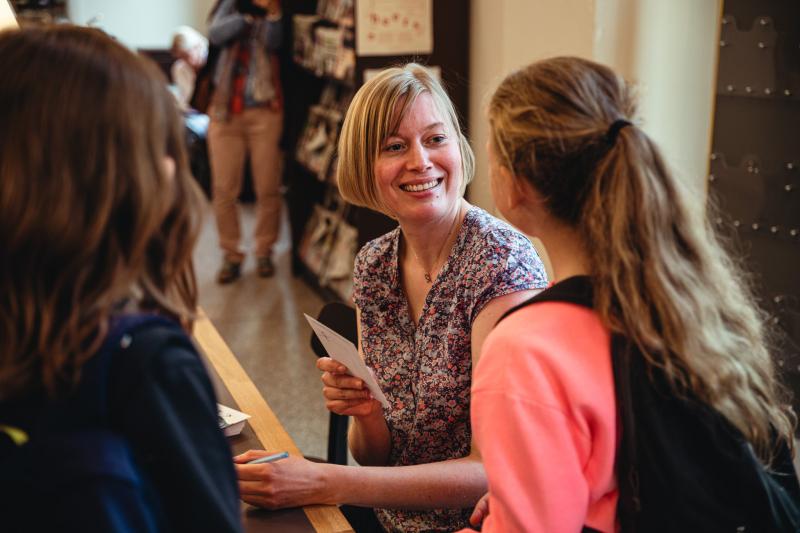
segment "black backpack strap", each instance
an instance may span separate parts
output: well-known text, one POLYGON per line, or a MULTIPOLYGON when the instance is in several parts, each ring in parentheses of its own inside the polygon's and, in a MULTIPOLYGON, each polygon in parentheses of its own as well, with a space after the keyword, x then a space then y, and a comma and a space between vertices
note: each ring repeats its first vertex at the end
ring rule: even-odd
POLYGON ((639 476, 636 467, 637 461, 636 428, 631 381, 631 369, 633 353, 631 343, 625 338, 620 335, 612 335, 611 346, 612 366, 617 407, 617 420, 621 426, 619 446, 615 462, 615 469, 619 493, 617 506, 621 532, 629 533, 637 531, 636 518, 641 508, 639 493, 639 476))
POLYGON ((587 276, 574 276, 559 282, 505 312, 496 323, 498 323, 510 315, 519 310, 533 304, 547 302, 562 302, 571 303, 589 308, 593 308, 593 301, 591 279, 587 276))

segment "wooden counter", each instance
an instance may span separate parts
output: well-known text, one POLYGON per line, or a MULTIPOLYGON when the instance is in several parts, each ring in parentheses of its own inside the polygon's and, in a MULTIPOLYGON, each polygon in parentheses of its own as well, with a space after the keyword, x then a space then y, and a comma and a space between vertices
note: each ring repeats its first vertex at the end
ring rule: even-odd
MULTIPOLYGON (((210 364, 209 371, 220 381, 226 390, 219 393, 221 401, 228 392, 234 404, 230 406, 250 415, 244 435, 231 443, 237 453, 255 447, 250 445, 254 436, 259 447, 267 450, 286 451, 293 455, 302 456, 302 454, 248 376, 204 312, 200 309, 194 327, 194 338, 210 364)), ((319 533, 334 533, 353 532, 352 528, 336 506, 320 505, 314 505, 301 508, 315 531, 319 533)), ((275 521, 287 516, 292 510, 273 512, 248 507, 243 517, 246 531, 264 529, 256 526, 261 522, 269 522, 271 531, 277 531, 275 521)))

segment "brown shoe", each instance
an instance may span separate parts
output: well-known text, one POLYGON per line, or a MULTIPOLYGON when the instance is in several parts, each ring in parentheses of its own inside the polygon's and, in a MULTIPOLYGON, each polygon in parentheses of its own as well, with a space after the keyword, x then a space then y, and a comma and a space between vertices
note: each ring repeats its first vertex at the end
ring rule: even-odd
POLYGON ((232 282, 239 278, 241 273, 241 262, 236 262, 228 259, 224 259, 223 263, 217 275, 217 282, 220 284, 227 284, 232 282))
POLYGON ((270 256, 266 256, 257 258, 257 271, 259 276, 264 278, 273 276, 275 272, 275 268, 270 256))

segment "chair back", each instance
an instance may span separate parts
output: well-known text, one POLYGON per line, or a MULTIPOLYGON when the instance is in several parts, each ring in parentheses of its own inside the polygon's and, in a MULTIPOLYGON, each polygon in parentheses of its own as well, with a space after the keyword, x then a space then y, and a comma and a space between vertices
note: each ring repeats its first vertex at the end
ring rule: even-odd
MULTIPOLYGON (((332 302, 323 306, 318 315, 317 320, 332 329, 356 345, 358 340, 357 316, 355 309, 341 302, 332 302)), ((347 435, 348 417, 331 412, 329 424, 328 447, 328 463, 347 465, 347 435)), ((314 332, 312 330, 311 339, 311 348, 317 357, 326 357, 328 354, 314 332)))
MULTIPOLYGON (((341 302, 331 302, 324 305, 318 315, 317 320, 332 329, 357 346, 357 321, 355 309, 341 302)), ((311 348, 318 357, 327 357, 327 353, 314 332, 312 330, 311 341, 311 348)))

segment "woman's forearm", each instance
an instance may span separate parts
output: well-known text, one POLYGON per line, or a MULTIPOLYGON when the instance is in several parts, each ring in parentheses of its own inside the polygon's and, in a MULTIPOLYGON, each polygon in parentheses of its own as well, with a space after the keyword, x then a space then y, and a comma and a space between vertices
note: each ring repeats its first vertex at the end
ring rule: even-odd
POLYGON ((391 439, 387 424, 380 409, 371 415, 363 417, 353 417, 348 436, 348 443, 353 458, 362 466, 384 466, 388 463, 391 447, 391 439))
POLYGON ((382 508, 426 509, 445 508, 471 508, 488 489, 483 465, 475 456, 458 459, 420 465, 389 467, 359 467, 322 464, 327 491, 332 500, 324 503, 355 505, 382 508))

